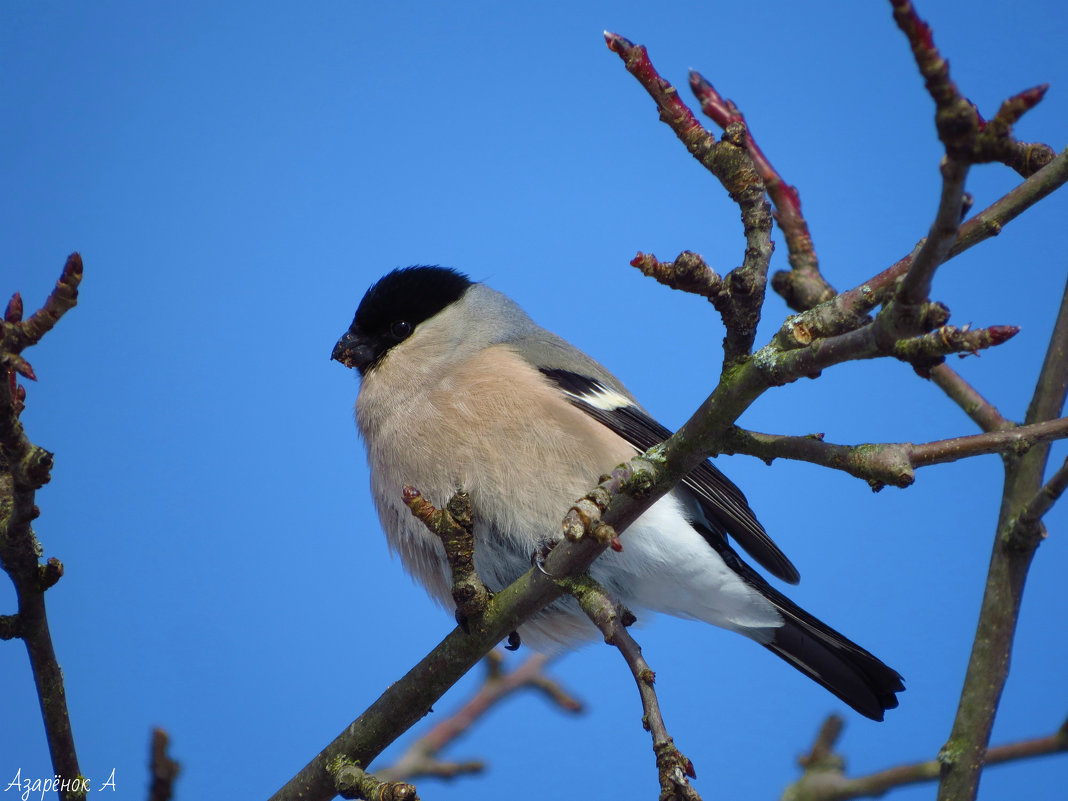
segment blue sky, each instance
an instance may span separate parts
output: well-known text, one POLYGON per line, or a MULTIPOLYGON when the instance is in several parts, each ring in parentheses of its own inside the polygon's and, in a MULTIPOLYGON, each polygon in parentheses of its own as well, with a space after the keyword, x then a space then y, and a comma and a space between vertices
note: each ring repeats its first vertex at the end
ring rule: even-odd
MULTIPOLYGON (((451 629, 451 615, 433 606, 390 557, 368 498, 365 462, 351 417, 357 379, 327 357, 368 284, 390 268, 419 262, 456 266, 514 296, 536 319, 604 362, 668 426, 681 424, 715 384, 723 330, 705 302, 658 286, 627 266, 638 249, 666 258, 691 248, 724 273, 742 259, 738 210, 658 120, 652 103, 602 41, 605 27, 647 45, 660 72, 685 90, 686 68, 695 67, 742 107, 764 151, 801 194, 825 273, 838 288, 852 287, 898 259, 925 233, 937 201, 939 151, 928 97, 886 3, 457 3, 113 3, 7 2, 0 11, 0 292, 21 291, 30 310, 42 302, 70 250, 83 253, 86 273, 79 306, 28 356, 37 373, 23 418, 33 441, 57 453, 53 481, 38 494, 38 536, 68 572, 47 598, 84 772, 99 786, 114 768, 120 798, 143 797, 149 727, 164 726, 183 765, 177 797, 267 797, 451 629)), ((899 669, 908 683, 899 708, 878 725, 849 712, 842 747, 855 774, 933 756, 948 734, 971 641, 1000 495, 1000 460, 991 457, 922 470, 913 488, 872 494, 863 482, 813 466, 736 457, 719 460, 804 576, 789 596, 899 669)), ((796 775, 795 762, 837 700, 751 643, 703 625, 660 617, 639 633, 676 743, 695 763, 704 797, 775 798, 796 775)), ((615 652, 593 645, 558 661, 552 671, 590 706, 584 717, 564 717, 531 695, 513 698, 448 753, 491 762, 484 778, 419 785, 424 799, 557 794, 653 798, 657 779, 632 680, 615 652)), ((934 290, 960 324, 1021 324, 1022 333, 1001 349, 952 363, 1012 418, 1022 418, 1064 283, 1067 197, 1063 192, 939 272, 934 290)), ((1005 96, 1048 80, 1050 94, 1019 126, 1019 135, 1063 148, 1068 112, 1063 2, 1031 2, 1010 13, 994 2, 921 2, 962 89, 990 115, 1005 96)), ((831 442, 924 441, 974 432, 969 419, 904 365, 885 362, 846 365, 762 397, 740 421, 758 431, 825 434, 831 442)), ((995 743, 1053 732, 1068 713, 1064 509, 1055 510, 1031 571, 1009 683, 994 733, 995 743)), ((24 648, 1 643, 0 788, 16 776, 52 776, 24 648)), ((984 797, 1062 798, 1068 765, 1064 757, 987 772, 984 797)), ((982 208, 1018 182, 1005 167, 975 169, 968 185, 982 208)), ((758 341, 766 341, 787 310, 771 295, 758 341)), ((474 685, 470 679, 436 705, 443 715, 474 685)), ((0 580, 0 613, 13 611, 14 592, 0 580)), ((894 794, 904 800, 932 797, 927 786, 894 794)))

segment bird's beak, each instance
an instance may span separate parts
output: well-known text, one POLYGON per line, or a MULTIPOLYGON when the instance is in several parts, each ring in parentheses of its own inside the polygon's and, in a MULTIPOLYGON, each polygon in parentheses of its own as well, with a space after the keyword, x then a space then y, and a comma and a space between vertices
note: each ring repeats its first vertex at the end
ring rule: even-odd
POLYGON ((347 367, 358 369, 362 374, 375 360, 374 350, 369 340, 357 333, 350 330, 339 339, 332 352, 331 359, 337 361, 347 367))

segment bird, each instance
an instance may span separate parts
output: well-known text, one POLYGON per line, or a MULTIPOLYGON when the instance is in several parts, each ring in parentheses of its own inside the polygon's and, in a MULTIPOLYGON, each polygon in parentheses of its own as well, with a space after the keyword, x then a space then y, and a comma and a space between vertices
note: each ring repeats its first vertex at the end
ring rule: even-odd
MULTIPOLYGON (((451 267, 419 265, 395 269, 372 283, 359 303, 352 323, 336 344, 330 357, 360 374, 354 417, 368 457, 372 497, 391 550, 398 554, 405 569, 443 606, 452 608, 451 577, 442 542, 408 511, 401 490, 410 485, 440 509, 459 491, 467 492, 474 512, 474 569, 490 591, 500 591, 531 567, 532 557, 561 539, 563 514, 613 467, 667 439, 672 431, 655 421, 613 374, 584 352, 534 322, 513 299, 451 267)), ((625 530, 622 552, 608 550, 594 561, 588 572, 619 603, 643 621, 648 611, 699 620, 753 639, 869 719, 882 720, 905 686, 900 675, 873 655, 793 603, 737 554, 731 540, 775 578, 796 585, 800 573, 758 522, 743 493, 707 459, 625 530)), ((542 651, 574 646, 599 634, 572 597, 563 597, 524 623, 518 631, 523 643, 542 651)))

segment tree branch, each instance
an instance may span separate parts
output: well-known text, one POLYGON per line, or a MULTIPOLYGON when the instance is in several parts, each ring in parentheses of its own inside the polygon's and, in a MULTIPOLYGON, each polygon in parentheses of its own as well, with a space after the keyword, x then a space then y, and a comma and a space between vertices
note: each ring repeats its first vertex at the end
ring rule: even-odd
POLYGON ((468 494, 462 491, 455 494, 449 501, 445 510, 439 510, 423 498, 416 488, 405 486, 402 491, 404 501, 414 515, 434 534, 442 541, 448 563, 452 573, 452 594, 457 613, 465 624, 483 614, 491 594, 479 578, 474 568, 473 512, 468 494))
POLYGON ((365 771, 358 765, 340 757, 330 764, 328 769, 334 781, 337 795, 346 799, 364 799, 368 801, 420 801, 416 789, 408 783, 384 781, 377 776, 365 771))
MULTIPOLYGON (((776 338, 783 346, 792 341, 800 345, 807 344, 815 339, 853 330, 868 323, 868 312, 891 298, 900 278, 906 274, 916 253, 912 252, 870 279, 828 301, 787 319, 776 338)), ((1046 166, 990 206, 961 225, 947 256, 947 261, 1000 232, 1006 224, 1068 182, 1068 148, 1046 166)))
MULTIPOLYGON (((861 777, 849 778, 843 774, 844 759, 832 751, 841 731, 842 720, 832 715, 824 724, 810 755, 801 761, 805 770, 801 778, 783 793, 783 801, 847 801, 858 798, 880 797, 890 790, 909 785, 939 780, 942 765, 937 759, 897 766, 861 777)), ((990 748, 985 756, 987 766, 1051 755, 1068 751, 1068 720, 1054 734, 990 748)))
POLYGON ((1023 91, 1005 101, 993 119, 985 121, 974 105, 963 96, 949 75, 949 66, 935 45, 930 27, 920 18, 909 0, 891 0, 895 20, 908 39, 918 67, 926 82, 926 86, 936 106, 936 129, 950 159, 967 164, 995 161, 1004 163, 1025 175, 1047 163, 1053 152, 1048 146, 1019 143, 1012 136, 1011 128, 1022 115, 1040 102, 1048 87, 1044 85, 1023 91))
POLYGON ((943 363, 930 369, 929 377, 947 396, 961 407, 984 432, 1012 429, 1016 425, 1002 416, 999 411, 960 375, 943 363))
POLYGON ((533 654, 512 671, 503 671, 503 658, 499 652, 492 651, 486 656, 487 670, 486 679, 474 695, 449 717, 439 722, 411 744, 402 756, 390 766, 376 771, 376 776, 385 781, 411 781, 427 775, 447 779, 463 774, 481 772, 485 767, 482 761, 446 762, 437 758, 441 751, 467 731, 499 702, 521 690, 529 688, 537 690, 562 709, 572 713, 583 712, 583 705, 556 682, 545 675, 544 670, 553 657, 538 653, 533 654))
POLYGON ((170 739, 164 730, 155 727, 152 732, 149 767, 150 773, 150 780, 149 801, 170 801, 174 795, 174 784, 180 771, 180 764, 171 758, 167 752, 170 739))
MULTIPOLYGON (((1068 437, 1068 417, 1055 420, 976 435, 962 436, 925 443, 868 443, 850 446, 825 442, 822 434, 807 436, 770 435, 732 427, 724 438, 723 453, 731 455, 741 453, 759 458, 769 463, 778 457, 807 462, 843 471, 866 481, 878 490, 887 485, 904 488, 914 483, 916 468, 951 462, 984 454, 1000 453, 1023 454, 1037 443, 1068 437)), ((1049 498, 1044 492, 1040 497, 1049 498)), ((1041 509, 1043 515, 1048 507, 1041 509)))
POLYGON ((786 242, 791 270, 777 272, 772 280, 773 288, 795 309, 809 308, 833 297, 836 293, 820 273, 818 260, 806 220, 802 214, 800 196, 797 188, 786 183, 757 144, 742 113, 731 100, 723 98, 709 81, 696 71, 691 70, 689 80, 691 89, 701 104, 702 111, 724 129, 733 124, 741 124, 744 128, 745 146, 775 208, 774 214, 786 242))
POLYGON ((635 76, 658 105, 661 120, 669 125, 693 156, 717 178, 740 208, 746 242, 746 249, 742 265, 726 274, 723 284, 725 290, 712 299, 723 319, 727 332, 724 342, 724 368, 742 361, 751 353, 765 295, 768 268, 773 248, 770 236, 772 220, 763 182, 747 150, 747 133, 743 122, 735 121, 727 126, 722 140, 718 142, 697 120, 693 113, 679 97, 677 90, 657 73, 644 46, 636 45, 618 34, 605 32, 606 43, 624 62, 628 71, 635 76))
MULTIPOLYGON (((1042 487, 1049 448, 1049 443, 1039 442, 1025 453, 1005 457, 1006 475, 998 524, 976 633, 957 712, 951 733, 939 756, 943 768, 938 801, 975 799, 993 723, 1007 675, 1023 591, 1031 561, 1044 533, 1041 523, 1020 525, 1042 487)), ((1060 415, 1068 388, 1068 290, 1066 286, 1045 358, 1025 421, 1029 426, 1060 415)))
POLYGON ((961 219, 965 180, 968 172, 968 164, 946 157, 940 166, 943 182, 940 200, 934 221, 927 237, 922 244, 899 287, 897 295, 898 301, 908 306, 916 306, 928 300, 935 270, 945 261, 955 240, 961 219))
POLYGON ((640 647, 625 628, 634 622, 634 615, 618 606, 601 586, 588 576, 562 582, 569 593, 578 600, 583 610, 603 634, 606 643, 617 648, 630 669, 637 685, 644 712, 642 725, 651 733, 661 789, 660 801, 700 801, 700 797, 690 784, 688 778, 697 778, 692 764, 675 746, 667 731, 654 688, 655 674, 644 659, 640 647))
POLYGON ((653 255, 639 252, 630 263, 644 274, 671 288, 705 297, 714 303, 728 296, 722 278, 704 262, 700 255, 689 251, 682 251, 674 262, 661 262, 653 255))
POLYGON ((1023 455, 1040 443, 1045 447, 1045 443, 1068 436, 1068 418, 1059 418, 1054 420, 1018 426, 1005 430, 953 438, 909 447, 910 457, 914 468, 950 462, 985 453, 1002 453, 1017 456, 1023 455))
POLYGON ((41 707, 53 768, 58 778, 67 780, 76 789, 60 790, 63 800, 85 798, 85 783, 77 781, 81 776, 66 703, 62 672, 57 660, 48 625, 44 593, 62 574, 62 563, 52 558, 45 567, 39 564, 40 547, 30 523, 40 514, 35 504, 35 491, 49 481, 54 455, 30 442, 19 418, 24 405, 25 389, 17 383, 16 372, 35 381, 33 369, 20 355, 24 349, 37 343, 55 324, 64 313, 75 306, 83 266, 77 252, 68 258, 60 278, 42 308, 23 322, 21 298, 17 293, 7 307, 0 336, 0 368, 4 368, 0 383, 0 564, 14 583, 18 601, 18 614, 7 618, 3 634, 21 637, 26 645, 41 707))
POLYGON ((1062 186, 1068 179, 1068 149, 1066 149, 1016 187, 990 206, 972 217, 961 226, 956 239, 948 254, 948 258, 953 258, 976 244, 1000 233, 1006 224, 1062 186))
POLYGON ((1068 487, 1068 458, 1051 478, 1037 493, 1018 518, 1009 538, 1014 539, 1023 537, 1037 525, 1041 519, 1052 507, 1068 487))
POLYGON ((16 292, 7 307, 3 329, 3 337, 0 343, 0 358, 5 360, 11 355, 18 355, 26 348, 38 343, 54 326, 62 316, 76 305, 83 269, 82 261, 79 253, 72 253, 66 261, 59 279, 42 307, 27 319, 22 321, 23 304, 20 294, 16 292))
MULTIPOLYGON (((814 340, 802 347, 796 346, 784 352, 777 346, 769 346, 756 355, 774 385, 785 384, 803 377, 814 377, 828 367, 847 361, 892 356, 903 361, 935 360, 952 353, 969 353, 1003 344, 1020 330, 1013 326, 993 326, 982 330, 965 327, 941 326, 937 305, 928 304, 928 314, 905 319, 897 317, 891 312, 879 314, 875 321, 861 328, 841 334, 814 340), (938 329, 923 333, 928 328, 938 329)), ((790 337, 796 341, 800 332, 794 329, 790 337)))

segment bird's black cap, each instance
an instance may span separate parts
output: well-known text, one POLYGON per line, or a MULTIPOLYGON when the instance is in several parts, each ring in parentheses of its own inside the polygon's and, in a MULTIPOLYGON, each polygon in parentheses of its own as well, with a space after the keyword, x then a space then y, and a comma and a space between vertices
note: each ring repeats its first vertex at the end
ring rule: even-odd
POLYGON ((377 281, 367 290, 356 312, 353 324, 366 334, 387 331, 393 322, 401 320, 407 321, 413 328, 460 298, 472 283, 466 275, 450 268, 435 266, 413 266, 394 270, 377 281))
POLYGON ((360 303, 351 326, 335 347, 331 358, 365 374, 377 364, 391 348, 408 337, 420 323, 434 316, 461 297, 473 283, 466 275, 453 269, 437 266, 413 266, 394 270, 381 278, 368 289, 360 303))

